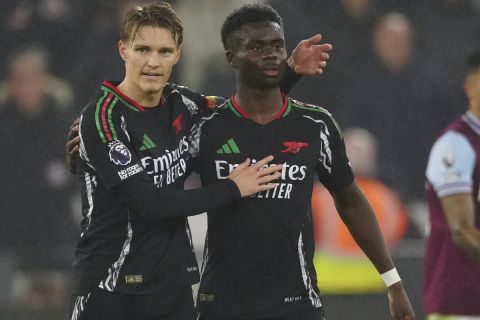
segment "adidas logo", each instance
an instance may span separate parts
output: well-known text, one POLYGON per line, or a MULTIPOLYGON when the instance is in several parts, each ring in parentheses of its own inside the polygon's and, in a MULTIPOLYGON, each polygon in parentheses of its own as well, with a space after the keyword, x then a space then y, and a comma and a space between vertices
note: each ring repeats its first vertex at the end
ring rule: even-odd
POLYGON ((240 151, 238 147, 233 138, 230 138, 226 143, 222 145, 222 147, 215 152, 218 154, 229 154, 236 153, 236 154, 240 153, 240 151))
POLYGON ((143 139, 142 146, 140 148, 141 151, 143 151, 151 149, 155 147, 156 147, 156 145, 147 134, 144 134, 143 139))

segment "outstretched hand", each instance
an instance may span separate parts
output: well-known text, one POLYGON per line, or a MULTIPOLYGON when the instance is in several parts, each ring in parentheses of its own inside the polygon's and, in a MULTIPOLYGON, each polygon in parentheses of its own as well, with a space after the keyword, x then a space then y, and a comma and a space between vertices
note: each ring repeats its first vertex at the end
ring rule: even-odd
POLYGON ((68 132, 68 140, 66 144, 66 162, 67 166, 71 173, 76 173, 76 159, 78 155, 79 151, 80 138, 79 135, 79 118, 76 118, 72 124, 68 132))
POLYGON ((320 33, 308 39, 300 41, 294 50, 288 60, 289 67, 293 69, 296 74, 305 76, 306 75, 316 75, 323 74, 323 70, 326 66, 326 63, 329 58, 329 54, 332 50, 332 44, 320 44, 322 37, 320 33))

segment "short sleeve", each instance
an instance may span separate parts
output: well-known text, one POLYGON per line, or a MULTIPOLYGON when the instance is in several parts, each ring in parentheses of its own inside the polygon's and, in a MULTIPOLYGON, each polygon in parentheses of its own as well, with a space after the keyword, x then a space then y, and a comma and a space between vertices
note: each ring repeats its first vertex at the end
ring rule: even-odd
POLYGON ((450 131, 441 136, 435 143, 431 150, 426 170, 426 175, 427 179, 433 187, 439 197, 443 197, 454 194, 461 193, 470 193, 472 190, 472 177, 475 165, 475 153, 472 147, 466 137, 457 132, 450 131))
POLYGON ((353 182, 354 177, 347 155, 342 133, 340 128, 333 117, 328 117, 324 122, 322 126, 320 126, 320 145, 319 156, 316 167, 320 182, 328 189, 331 191, 338 191, 349 185, 353 182))

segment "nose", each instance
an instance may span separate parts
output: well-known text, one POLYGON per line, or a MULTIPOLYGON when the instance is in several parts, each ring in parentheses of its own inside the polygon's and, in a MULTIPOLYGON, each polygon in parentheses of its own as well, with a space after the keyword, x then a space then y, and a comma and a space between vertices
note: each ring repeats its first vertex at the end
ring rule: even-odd
POLYGON ((275 50, 273 46, 268 46, 270 45, 263 47, 263 53, 262 58, 265 59, 271 60, 272 59, 276 59, 278 58, 278 54, 277 50, 275 50))
POLYGON ((159 66, 160 64, 160 58, 158 53, 156 52, 152 52, 149 57, 147 61, 147 63, 148 67, 153 68, 155 68, 159 66))

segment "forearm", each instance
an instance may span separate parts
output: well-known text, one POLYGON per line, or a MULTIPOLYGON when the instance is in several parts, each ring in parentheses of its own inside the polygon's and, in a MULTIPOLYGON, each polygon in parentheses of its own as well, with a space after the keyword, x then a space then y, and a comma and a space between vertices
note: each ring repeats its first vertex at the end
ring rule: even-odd
POLYGON ((293 69, 293 59, 290 63, 291 58, 290 58, 286 68, 285 72, 282 79, 281 86, 281 91, 286 94, 288 94, 295 85, 301 78, 302 76, 295 73, 293 69), (292 63, 292 65, 289 64, 292 63))
POLYGON ((121 197, 133 211, 149 221, 155 222, 169 218, 190 216, 202 213, 227 204, 240 197, 240 193, 234 182, 229 179, 223 180, 205 187, 199 189, 187 190, 170 190, 160 189, 152 185, 152 181, 144 181, 140 179, 128 179, 116 187, 121 197))
POLYGON ((441 204, 448 224, 450 229, 452 240, 455 244, 471 256, 480 260, 480 231, 475 227, 474 211, 475 213, 473 196, 467 192, 462 194, 455 194, 441 198, 441 204))
POLYGON ((355 241, 377 269, 379 273, 383 273, 395 267, 383 239, 379 226, 372 209, 367 200, 356 184, 352 184, 349 191, 338 196, 335 198, 337 209, 343 221, 346 225, 355 241))
POLYGON ((465 228, 459 228, 455 230, 452 230, 452 239, 454 243, 468 254, 474 258, 480 259, 480 231, 474 227, 467 227, 465 228))

